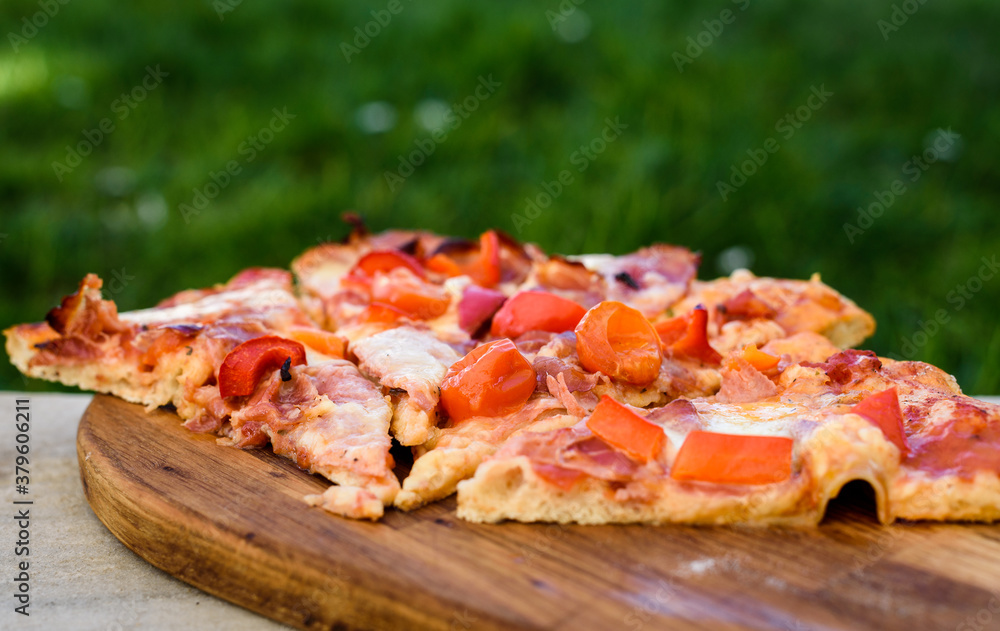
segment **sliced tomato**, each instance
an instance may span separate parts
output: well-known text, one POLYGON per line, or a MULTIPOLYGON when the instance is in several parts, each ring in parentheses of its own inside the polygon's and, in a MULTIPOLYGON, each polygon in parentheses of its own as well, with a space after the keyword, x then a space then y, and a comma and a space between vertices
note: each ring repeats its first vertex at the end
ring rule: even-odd
POLYGON ((501 339, 476 348, 449 368, 441 387, 441 404, 452 420, 458 422, 476 416, 503 416, 522 408, 536 388, 536 371, 509 339, 501 339))
POLYGON ((315 328, 305 327, 293 327, 286 332, 290 338, 303 344, 322 354, 330 357, 343 358, 345 349, 345 340, 335 334, 315 328))
POLYGON ((785 437, 734 435, 695 430, 689 433, 679 449, 671 470, 671 477, 677 480, 752 485, 775 483, 789 478, 791 473, 793 440, 785 437))
POLYGON ((880 428, 888 440, 898 447, 903 456, 909 455, 911 450, 905 433, 901 408, 899 403, 897 389, 893 387, 869 396, 851 408, 850 412, 864 417, 880 428))
POLYGON ((650 422, 607 395, 603 395, 586 424, 595 435, 610 445, 625 452, 634 459, 643 462, 655 459, 662 449, 666 438, 664 431, 660 426, 650 422))
POLYGON ((591 372, 601 372, 615 379, 638 385, 647 385, 658 377, 662 359, 657 332, 649 321, 638 311, 619 302, 605 300, 587 311, 576 327, 577 349, 582 366, 591 372))
POLYGON ((686 325, 683 333, 676 339, 671 341, 667 346, 667 351, 672 354, 697 360, 710 365, 717 365, 721 364, 722 356, 709 344, 707 332, 708 314, 704 307, 698 306, 690 313, 681 317, 686 319, 686 325))
POLYGON ((261 377, 266 371, 282 366, 286 360, 290 360, 292 365, 306 364, 306 358, 304 346, 299 342, 271 335, 250 339, 237 346, 227 354, 219 370, 218 383, 221 397, 249 395, 253 393, 261 377))
POLYGON ((443 288, 423 280, 413 274, 408 270, 398 268, 386 273, 376 273, 370 290, 373 302, 383 302, 403 312, 410 318, 420 320, 432 319, 442 315, 447 311, 451 298, 443 288))
POLYGON ((537 290, 530 290, 517 293, 508 299, 494 316, 491 328, 491 335, 516 338, 529 331, 543 331, 558 333, 573 330, 587 311, 575 302, 548 292, 537 290))
POLYGON ((762 373, 766 373, 777 367, 780 361, 780 358, 758 350, 755 344, 749 344, 743 348, 741 354, 742 358, 762 373))

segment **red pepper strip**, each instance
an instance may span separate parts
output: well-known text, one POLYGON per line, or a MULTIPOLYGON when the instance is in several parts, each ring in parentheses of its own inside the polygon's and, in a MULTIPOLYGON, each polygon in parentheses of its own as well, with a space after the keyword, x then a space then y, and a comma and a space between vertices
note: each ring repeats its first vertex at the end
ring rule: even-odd
POLYGON ((459 260, 442 253, 436 254, 428 259, 426 263, 427 269, 451 277, 463 275, 467 275, 479 286, 489 288, 496 286, 501 280, 500 242, 498 234, 491 230, 480 235, 479 254, 470 260, 466 256, 459 260))
POLYGON ((221 397, 252 395, 264 372, 282 366, 286 360, 290 359, 292 365, 306 364, 305 349, 301 343, 276 336, 270 335, 252 339, 240 344, 227 354, 219 370, 218 381, 221 397))
POLYGON ((686 481, 693 480, 726 484, 766 484, 780 482, 790 477, 791 471, 793 440, 789 438, 722 434, 697 430, 688 435, 678 451, 671 470, 672 479, 686 481))
POLYGON ((722 356, 709 344, 707 332, 708 313, 704 307, 698 306, 687 317, 689 318, 686 330, 681 337, 668 346, 668 350, 672 353, 701 361, 707 364, 716 365, 721 364, 722 356))
POLYGON ((500 254, 500 244, 498 234, 491 229, 480 236, 480 255, 478 265, 474 268, 471 275, 474 281, 481 286, 489 288, 498 285, 501 279, 500 254))
POLYGON ((655 458, 662 450, 666 436, 661 427, 648 421, 607 395, 603 395, 587 422, 588 428, 599 438, 610 445, 625 452, 632 458, 641 462, 647 462, 655 458))
POLYGON ((912 453, 905 434, 902 413, 898 398, 897 388, 893 387, 869 396, 851 408, 850 412, 861 416, 869 420, 881 429, 888 440, 898 447, 904 457, 912 453))

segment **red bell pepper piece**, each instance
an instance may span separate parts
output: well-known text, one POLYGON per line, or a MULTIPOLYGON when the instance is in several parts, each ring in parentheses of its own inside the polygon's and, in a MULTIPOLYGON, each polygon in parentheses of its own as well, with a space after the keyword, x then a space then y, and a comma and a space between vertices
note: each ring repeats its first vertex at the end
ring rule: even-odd
POLYGON ((506 301, 494 316, 490 333, 495 336, 516 338, 525 333, 534 330, 560 333, 574 329, 587 311, 575 302, 548 292, 537 290, 530 290, 517 293, 506 301))
MULTIPOLYGON (((704 307, 698 306, 691 313, 681 317, 686 319, 686 326, 683 333, 678 339, 666 343, 668 352, 678 355, 698 360, 711 365, 717 365, 721 364, 722 356, 709 344, 707 332, 708 313, 704 307)), ((662 322, 658 329, 663 329, 665 333, 672 328, 679 328, 678 324, 670 325, 662 322)))
POLYGON ((666 437, 662 427, 648 421, 607 395, 603 395, 587 422, 587 426, 594 434, 608 444, 625 452, 632 458, 641 462, 647 462, 655 458, 662 450, 666 437))
POLYGON ((269 335, 251 339, 237 346, 227 354, 219 370, 218 381, 221 397, 252 395, 264 372, 282 366, 289 358, 292 365, 306 364, 305 349, 301 343, 276 336, 269 335))
POLYGON ((904 429, 902 411, 899 403, 897 389, 893 387, 869 396, 851 408, 850 412, 864 417, 880 428, 888 440, 898 447, 904 457, 910 454, 911 450, 904 429))
POLYGON ((790 477, 791 471, 793 442, 791 438, 724 434, 695 430, 688 435, 678 451, 671 470, 671 478, 684 481, 692 480, 728 484, 766 484, 780 482, 790 477))

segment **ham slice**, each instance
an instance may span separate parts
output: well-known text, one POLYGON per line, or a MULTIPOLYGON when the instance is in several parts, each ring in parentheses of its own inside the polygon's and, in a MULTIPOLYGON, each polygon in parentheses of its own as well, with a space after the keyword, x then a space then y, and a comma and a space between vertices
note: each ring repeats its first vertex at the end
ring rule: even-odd
MULTIPOLYGON (((292 460, 300 467, 346 487, 361 487, 379 501, 377 511, 360 516, 374 518, 381 516, 383 505, 392 503, 400 485, 392 471, 393 460, 389 452, 391 441, 388 433, 392 410, 376 385, 362 375, 353 364, 345 360, 334 359, 307 366, 296 366, 291 369, 292 379, 286 382, 281 380, 280 371, 275 371, 261 383, 246 403, 230 415, 231 441, 241 447, 271 443, 274 452, 292 460)), ((324 507, 330 510, 340 504, 327 502, 324 507)), ((372 504, 363 502, 359 505, 374 510, 372 504)))

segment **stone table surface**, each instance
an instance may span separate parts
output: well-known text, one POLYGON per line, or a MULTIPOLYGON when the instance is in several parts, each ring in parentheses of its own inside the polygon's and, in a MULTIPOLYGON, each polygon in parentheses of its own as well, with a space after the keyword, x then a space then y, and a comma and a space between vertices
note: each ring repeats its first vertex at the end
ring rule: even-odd
POLYGON ((77 425, 92 396, 79 394, 22 394, 3 391, 0 395, 0 491, 4 508, 0 513, 0 574, 3 587, 0 591, 0 630, 161 630, 284 629, 288 628, 191 587, 147 563, 122 545, 93 514, 84 496, 80 480, 75 445, 77 425), (21 496, 15 492, 15 409, 18 398, 30 400, 29 495, 21 496), (29 559, 29 617, 16 613, 17 563, 29 559), (17 509, 29 508, 29 556, 15 554, 20 529, 14 519, 17 509), (32 506, 15 505, 11 502, 26 498, 33 501, 32 506))

